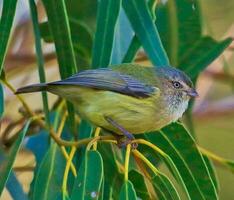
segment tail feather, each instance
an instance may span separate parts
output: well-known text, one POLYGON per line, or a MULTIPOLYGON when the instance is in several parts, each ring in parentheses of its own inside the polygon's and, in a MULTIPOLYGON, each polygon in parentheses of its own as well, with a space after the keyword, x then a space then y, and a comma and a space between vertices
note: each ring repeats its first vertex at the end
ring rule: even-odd
POLYGON ((42 91, 46 91, 47 87, 47 84, 45 83, 41 83, 43 84, 35 84, 27 86, 17 89, 18 90, 14 93, 17 94, 26 93, 37 92, 42 91))

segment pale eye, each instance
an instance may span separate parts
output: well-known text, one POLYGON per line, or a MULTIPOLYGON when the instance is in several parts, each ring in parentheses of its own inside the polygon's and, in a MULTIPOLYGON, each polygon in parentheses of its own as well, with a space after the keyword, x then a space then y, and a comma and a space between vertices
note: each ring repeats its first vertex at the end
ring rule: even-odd
POLYGON ((179 89, 177 88, 182 88, 182 85, 177 81, 173 81, 172 83, 175 89, 176 88, 179 89))

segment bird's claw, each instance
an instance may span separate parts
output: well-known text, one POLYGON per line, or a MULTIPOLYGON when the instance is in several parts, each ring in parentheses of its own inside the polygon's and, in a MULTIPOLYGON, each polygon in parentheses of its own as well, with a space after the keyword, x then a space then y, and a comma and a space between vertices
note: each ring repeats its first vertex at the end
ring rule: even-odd
POLYGON ((118 136, 116 137, 117 141, 117 146, 122 149, 127 147, 127 145, 131 144, 131 149, 137 149, 138 145, 138 143, 132 141, 136 138, 130 138, 132 139, 122 136, 118 136))

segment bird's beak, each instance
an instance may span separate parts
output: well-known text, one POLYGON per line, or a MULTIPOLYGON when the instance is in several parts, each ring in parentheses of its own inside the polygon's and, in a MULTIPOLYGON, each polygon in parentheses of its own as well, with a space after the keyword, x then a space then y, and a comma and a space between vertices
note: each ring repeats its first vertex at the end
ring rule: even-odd
POLYGON ((191 88, 188 92, 187 90, 187 94, 191 97, 198 97, 199 96, 197 92, 194 88, 191 88))

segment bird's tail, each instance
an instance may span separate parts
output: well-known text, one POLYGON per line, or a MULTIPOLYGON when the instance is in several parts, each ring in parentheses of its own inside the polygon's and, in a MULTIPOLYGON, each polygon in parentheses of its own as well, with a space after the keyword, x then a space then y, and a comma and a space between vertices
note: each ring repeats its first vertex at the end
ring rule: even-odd
POLYGON ((36 84, 30 85, 17 89, 17 92, 16 90, 15 94, 28 93, 34 92, 45 91, 47 90, 47 84, 45 83, 41 83, 43 84, 36 84))

